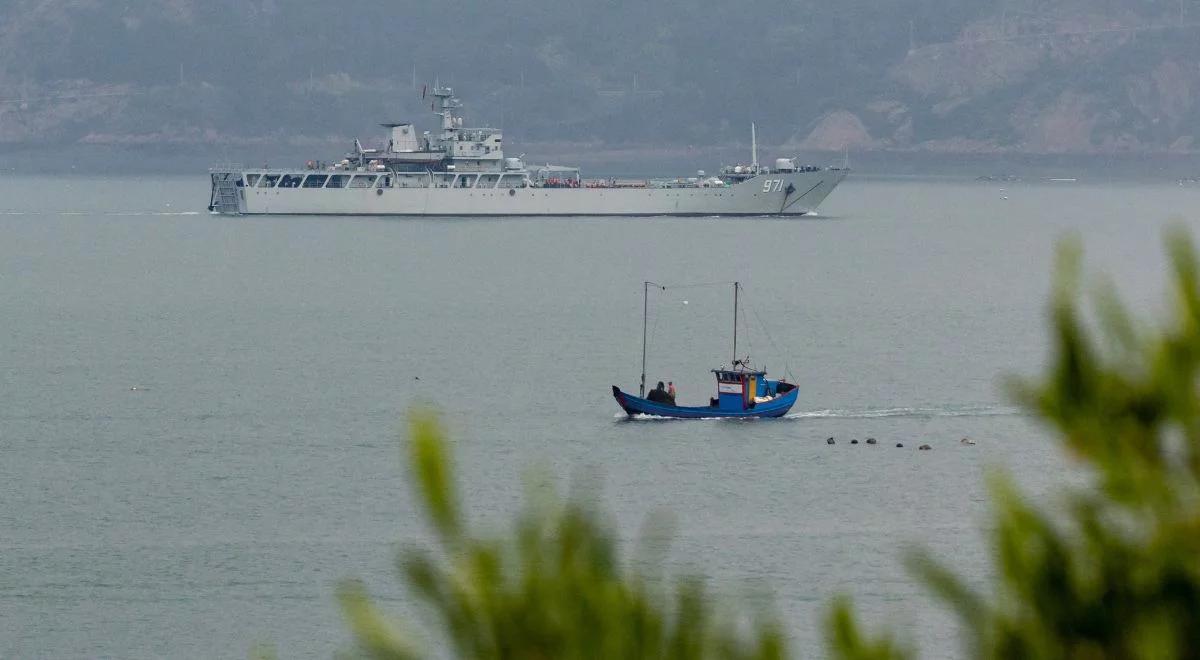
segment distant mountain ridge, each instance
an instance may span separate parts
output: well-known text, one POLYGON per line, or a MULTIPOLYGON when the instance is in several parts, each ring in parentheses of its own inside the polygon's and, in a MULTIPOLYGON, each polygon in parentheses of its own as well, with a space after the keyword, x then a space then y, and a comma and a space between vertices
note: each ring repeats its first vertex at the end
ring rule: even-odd
POLYGON ((1056 3, 911 0, 889 3, 850 0, 834 5, 805 0, 714 4, 688 0, 559 4, 518 0, 492 6, 453 0, 443 3, 346 3, 269 0, 149 0, 121 3, 98 0, 11 0, 0 12, 0 149, 101 145, 145 145, 206 150, 274 144, 323 147, 378 135, 377 122, 405 118, 433 126, 419 88, 439 75, 464 96, 468 121, 500 125, 523 143, 569 142, 616 150, 744 144, 750 121, 757 122, 765 141, 804 151, 905 151, 939 153, 1195 153, 1200 107, 1200 2, 1065 0, 1056 3))

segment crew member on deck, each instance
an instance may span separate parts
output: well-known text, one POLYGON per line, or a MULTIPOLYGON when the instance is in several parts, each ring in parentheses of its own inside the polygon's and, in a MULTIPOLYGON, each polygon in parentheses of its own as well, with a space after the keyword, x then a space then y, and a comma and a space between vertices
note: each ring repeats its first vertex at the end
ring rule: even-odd
POLYGON ((646 398, 652 402, 673 405, 675 404, 666 390, 663 382, 659 381, 655 389, 651 390, 646 398))

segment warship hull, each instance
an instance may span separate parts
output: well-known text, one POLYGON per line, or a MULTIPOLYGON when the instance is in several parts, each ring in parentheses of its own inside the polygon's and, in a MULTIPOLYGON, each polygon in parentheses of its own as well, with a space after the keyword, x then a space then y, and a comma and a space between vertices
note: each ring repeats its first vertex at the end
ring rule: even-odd
MULTIPOLYGON (((527 167, 521 157, 504 157, 502 132, 494 127, 468 127, 457 111, 463 106, 450 88, 435 83, 429 110, 440 119, 440 133, 419 132, 412 122, 391 122, 381 125, 389 130, 387 144, 366 149, 356 138, 353 150, 336 162, 308 161, 304 169, 248 169, 233 165, 211 169, 210 212, 241 215, 430 216, 648 216, 801 215, 814 211, 848 173, 845 169, 802 166, 790 158, 777 158, 773 168, 759 165, 755 127, 751 124, 751 163, 722 167, 717 175, 662 179, 584 179, 577 167, 551 165, 527 167)), ((425 103, 427 88, 422 88, 421 100, 425 103)))
POLYGON ((814 211, 845 177, 848 170, 831 169, 763 174, 728 186, 700 187, 656 187, 651 184, 561 188, 535 187, 451 187, 289 188, 249 186, 245 184, 270 174, 304 176, 305 170, 213 170, 210 208, 215 212, 240 215, 495 216, 799 216, 814 211))

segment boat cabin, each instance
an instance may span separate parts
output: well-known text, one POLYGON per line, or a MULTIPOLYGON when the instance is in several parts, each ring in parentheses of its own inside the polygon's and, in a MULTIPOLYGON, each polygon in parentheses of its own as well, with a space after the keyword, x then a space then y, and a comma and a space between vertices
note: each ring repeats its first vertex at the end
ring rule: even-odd
POLYGON ((713 372, 717 378, 718 396, 710 404, 722 411, 741 411, 753 408, 758 403, 762 403, 790 391, 794 386, 787 383, 766 380, 766 371, 714 369, 713 372))

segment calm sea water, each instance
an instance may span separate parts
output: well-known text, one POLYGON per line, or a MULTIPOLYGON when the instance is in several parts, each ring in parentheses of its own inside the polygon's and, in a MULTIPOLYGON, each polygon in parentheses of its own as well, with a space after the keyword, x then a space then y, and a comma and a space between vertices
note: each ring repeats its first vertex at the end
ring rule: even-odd
MULTIPOLYGON (((1009 469, 1031 497, 1048 502, 1073 473, 1040 427, 1014 409, 1001 386, 1004 374, 1035 374, 1046 357, 1045 303, 1056 237, 1080 234, 1092 265, 1109 273, 1139 309, 1162 308, 1161 228, 1173 215, 1196 230, 1198 190, 1171 186, 1104 184, 982 184, 949 181, 849 179, 828 201, 819 219, 554 219, 450 220, 209 217, 206 179, 199 179, 4 178, 0 188, 0 657, 243 657, 254 643, 272 643, 283 657, 327 657, 349 641, 332 595, 338 579, 358 575, 394 611, 414 609, 391 567, 397 544, 427 538, 400 460, 398 434, 412 405, 435 404, 453 433, 464 497, 481 529, 501 530, 519 503, 529 465, 557 474, 563 487, 599 474, 603 501, 630 542, 651 513, 673 513, 672 571, 705 573, 730 610, 770 593, 798 651, 811 658, 822 654, 821 618, 832 594, 849 593, 871 625, 892 625, 929 657, 953 657, 958 649, 954 619, 929 599, 901 565, 902 548, 923 544, 978 585, 987 581, 984 475, 991 467, 1009 469), (610 384, 636 390, 641 348, 641 281, 671 283, 742 281, 747 286, 739 346, 776 374, 792 373, 802 388, 790 418, 764 422, 625 421, 610 397, 610 384), (871 435, 880 446, 848 444, 871 435)), ((705 402, 714 389, 709 369, 729 359, 731 288, 671 288, 652 297, 649 379, 676 381, 682 402, 705 402)))

